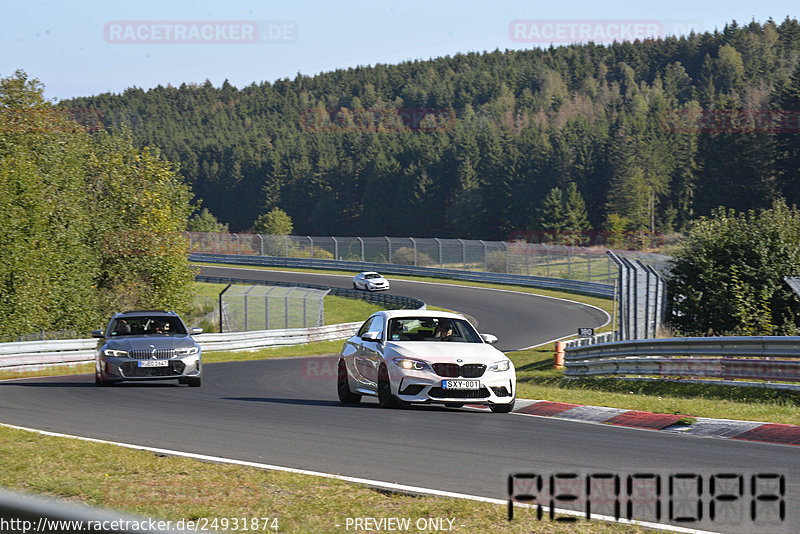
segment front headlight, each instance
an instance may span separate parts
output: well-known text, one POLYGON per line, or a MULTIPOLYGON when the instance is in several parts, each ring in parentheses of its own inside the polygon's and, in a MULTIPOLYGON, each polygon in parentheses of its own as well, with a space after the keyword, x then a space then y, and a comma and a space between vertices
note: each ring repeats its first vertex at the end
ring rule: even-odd
POLYGON ((496 362, 489 366, 489 370, 496 372, 508 371, 510 368, 510 360, 504 360, 496 362))
POLYGON ((183 356, 196 354, 199 352, 199 348, 196 346, 191 346, 193 347, 189 347, 179 348, 175 350, 175 354, 178 356, 183 356))
POLYGON ((430 366, 426 362, 407 358, 398 358, 400 357, 392 359, 394 363, 403 369, 408 370, 417 370, 415 371, 429 370, 430 366))
POLYGON ((128 353, 127 351, 111 349, 107 349, 103 350, 103 355, 111 357, 128 357, 128 353))

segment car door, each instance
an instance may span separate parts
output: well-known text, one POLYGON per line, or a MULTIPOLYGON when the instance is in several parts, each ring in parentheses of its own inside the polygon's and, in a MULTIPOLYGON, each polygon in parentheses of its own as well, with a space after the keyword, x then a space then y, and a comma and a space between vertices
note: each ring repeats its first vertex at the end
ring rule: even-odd
POLYGON ((376 340, 362 340, 361 347, 361 363, 363 370, 362 374, 372 388, 377 388, 377 381, 378 371, 383 355, 383 346, 384 318, 379 315, 374 317, 369 326, 366 332, 376 334, 376 340))
POLYGON ((373 374, 372 367, 368 354, 364 346, 366 342, 360 337, 370 331, 374 324, 381 322, 378 316, 368 319, 362 326, 356 335, 347 342, 351 347, 354 372, 354 376, 361 386, 371 388, 375 387, 374 379, 371 378, 373 374))

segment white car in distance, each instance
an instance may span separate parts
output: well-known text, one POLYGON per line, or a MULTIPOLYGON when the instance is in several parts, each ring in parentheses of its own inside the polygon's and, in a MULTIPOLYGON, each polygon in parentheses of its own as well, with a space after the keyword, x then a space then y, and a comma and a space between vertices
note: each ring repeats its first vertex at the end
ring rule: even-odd
POLYGON ((392 408, 411 403, 440 403, 450 407, 460 407, 466 404, 486 405, 494 412, 509 413, 515 405, 516 385, 515 368, 510 359, 492 345, 498 339, 490 334, 479 334, 466 318, 456 313, 424 310, 391 310, 377 312, 370 316, 355 335, 346 340, 340 355, 337 371, 337 386, 339 399, 344 404, 354 404, 360 402, 363 395, 376 396, 382 407, 392 408))
POLYGON ((389 282, 377 272, 361 272, 354 277, 353 282, 353 289, 361 289, 371 291, 384 290, 388 290, 390 286, 389 282))

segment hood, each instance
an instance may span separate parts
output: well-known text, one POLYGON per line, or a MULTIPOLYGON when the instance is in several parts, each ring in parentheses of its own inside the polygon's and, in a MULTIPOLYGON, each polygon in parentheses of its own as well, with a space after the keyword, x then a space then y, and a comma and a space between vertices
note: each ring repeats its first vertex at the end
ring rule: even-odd
POLYGON ((110 349, 128 351, 135 349, 143 349, 156 348, 175 349, 195 346, 194 340, 189 335, 157 335, 155 336, 125 336, 108 340, 104 347, 110 349))
POLYGON ((478 363, 487 365, 507 358, 504 354, 490 344, 481 343, 443 342, 439 341, 427 342, 410 341, 404 342, 391 341, 386 343, 386 356, 390 356, 390 352, 396 355, 418 359, 433 363, 457 363, 456 359, 461 359, 463 364, 478 363))

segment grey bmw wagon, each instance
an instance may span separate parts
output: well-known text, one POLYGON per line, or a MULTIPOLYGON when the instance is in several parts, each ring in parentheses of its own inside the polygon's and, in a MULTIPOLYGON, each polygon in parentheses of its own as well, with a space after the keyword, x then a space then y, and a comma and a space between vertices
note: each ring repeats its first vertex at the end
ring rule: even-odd
POLYGON ((114 314, 105 331, 99 330, 92 331, 92 336, 100 339, 95 356, 95 383, 100 386, 109 386, 121 381, 177 379, 179 383, 194 387, 201 386, 201 348, 190 335, 202 333, 202 328, 192 328, 191 333, 176 312, 162 310, 137 310, 114 314))

